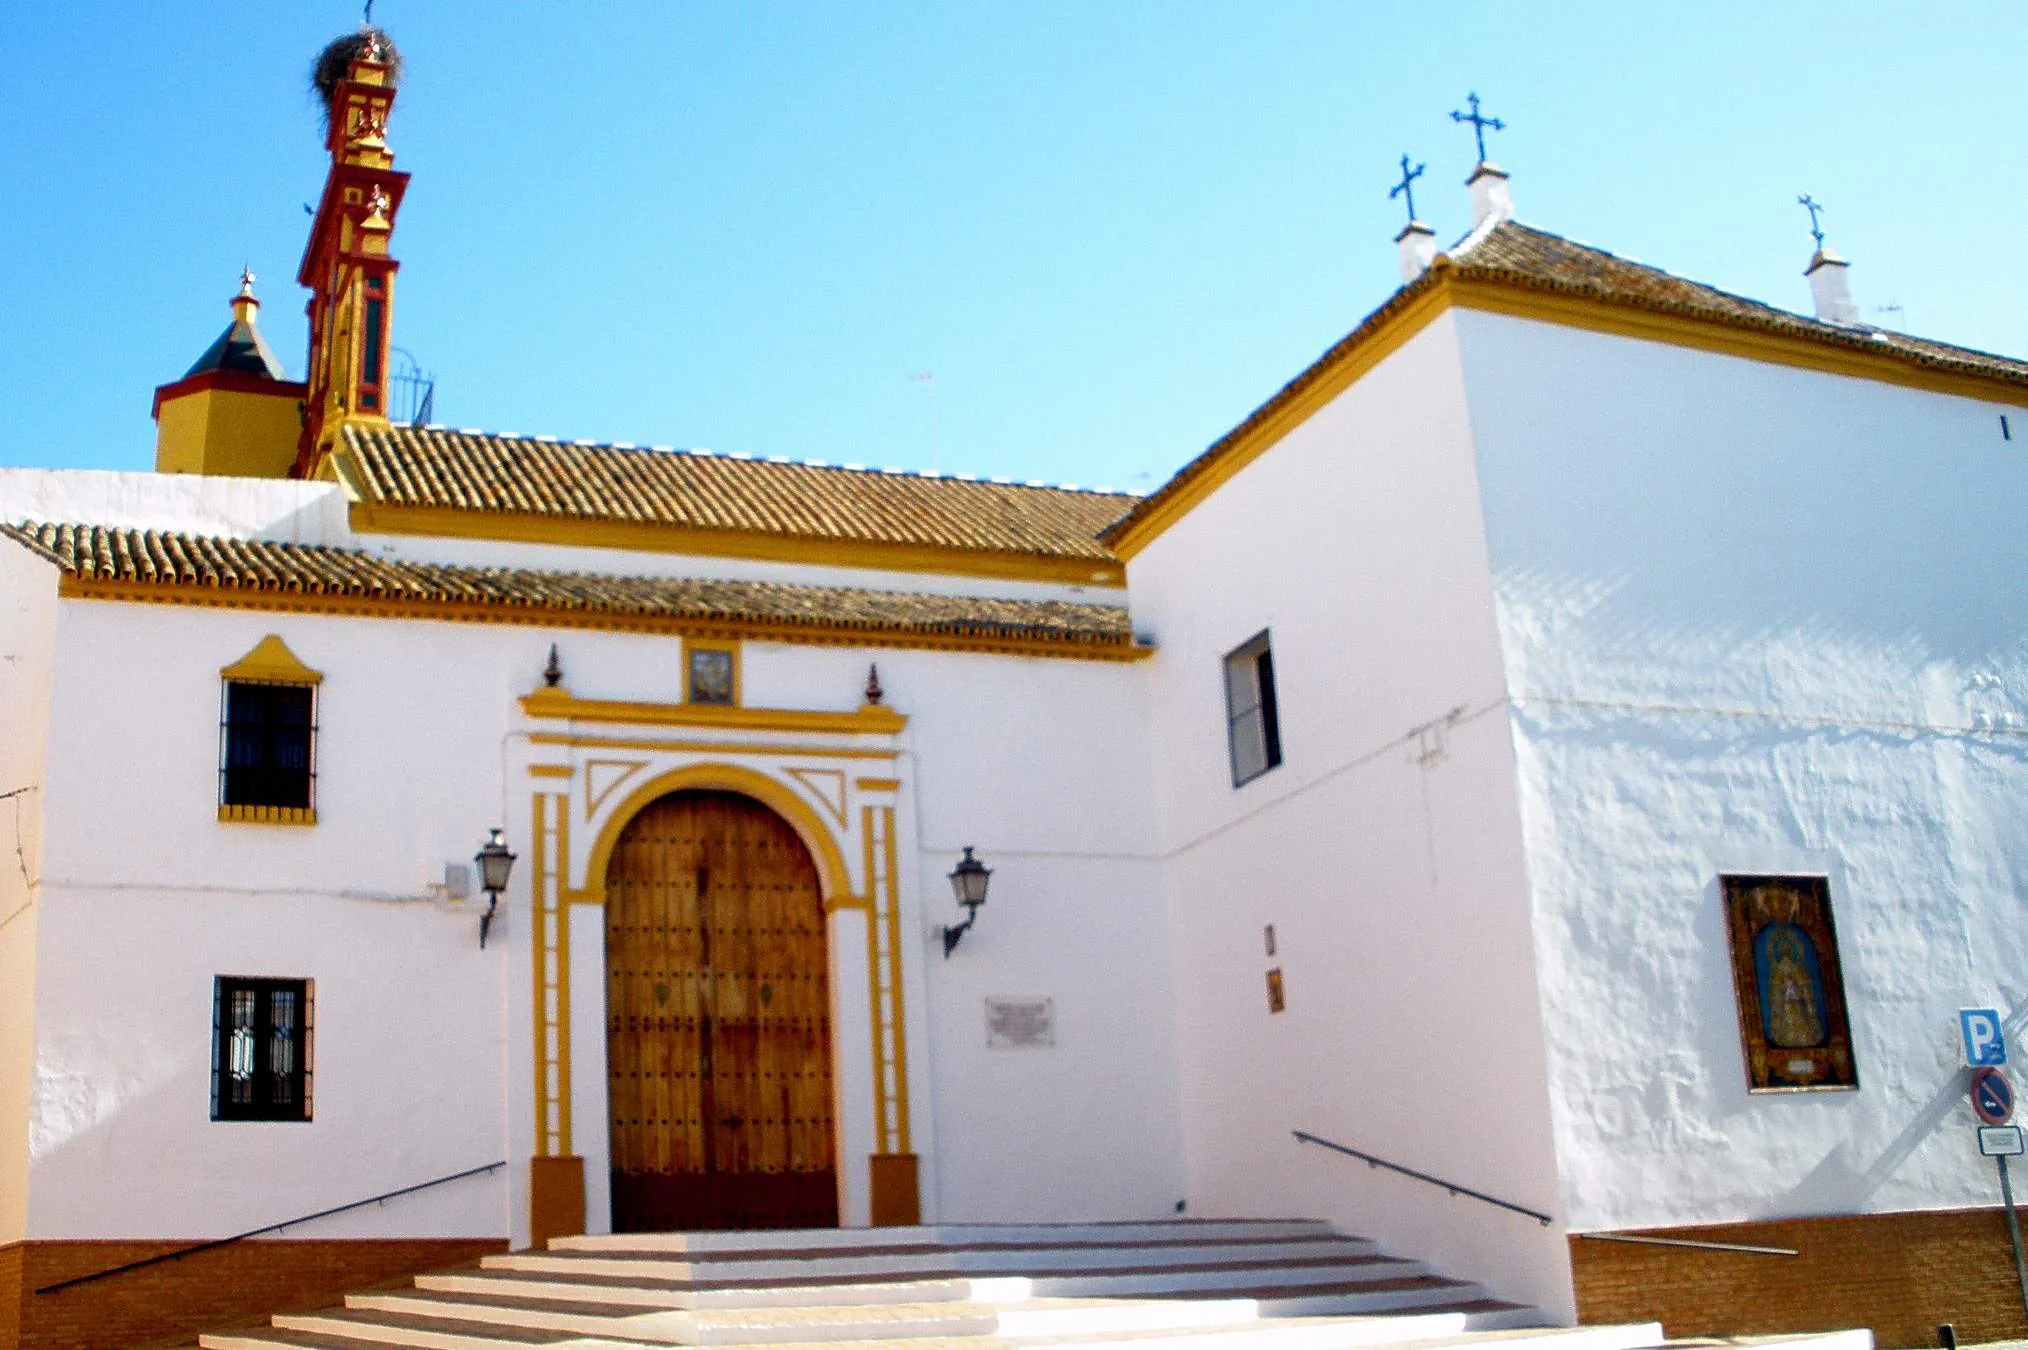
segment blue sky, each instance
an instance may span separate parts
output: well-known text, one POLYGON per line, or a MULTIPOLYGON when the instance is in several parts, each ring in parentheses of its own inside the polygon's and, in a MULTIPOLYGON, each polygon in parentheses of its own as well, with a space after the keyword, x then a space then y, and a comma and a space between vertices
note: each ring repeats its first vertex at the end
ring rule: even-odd
MULTIPOLYGON (((1429 165, 1417 202, 1447 243, 1469 225, 1470 134, 1446 117, 1475 88, 1511 129, 1493 138, 1525 221, 1776 303, 1807 308, 1805 190, 1827 203, 1830 241, 1854 262, 1854 290, 1882 323, 2007 354, 2028 352, 2028 309, 2015 241, 2028 204, 2020 145, 2028 120, 2028 12, 2017 6, 1233 3, 1024 0, 1018 4, 378 3, 409 64, 389 139, 414 181, 400 221, 396 341, 439 378, 438 418, 464 426, 1147 489, 1224 432, 1384 299, 1398 279, 1388 187, 1404 150, 1429 165)), ((178 376, 221 329, 242 262, 259 272, 263 329, 294 375, 303 367, 302 293, 292 281, 325 164, 305 74, 320 45, 359 22, 353 3, 166 4, 8 5, 0 151, 16 262, 0 274, 0 464, 146 469, 152 462, 151 389, 178 376)))

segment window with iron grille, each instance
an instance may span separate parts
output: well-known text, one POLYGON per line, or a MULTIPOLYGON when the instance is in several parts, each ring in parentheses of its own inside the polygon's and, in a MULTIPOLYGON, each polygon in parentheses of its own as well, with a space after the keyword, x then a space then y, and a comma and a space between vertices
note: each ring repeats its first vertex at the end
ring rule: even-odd
POLYGON ((219 976, 215 979, 212 1112, 213 1121, 307 1121, 311 1119, 312 983, 306 980, 219 976))
POLYGON ((1280 764, 1282 759, 1269 632, 1264 631, 1224 657, 1228 718, 1228 733, 1233 785, 1239 787, 1280 764))
POLYGON ((316 688, 312 685, 227 679, 224 683, 221 735, 220 801, 222 817, 243 819, 312 820, 315 771, 314 758, 316 688))

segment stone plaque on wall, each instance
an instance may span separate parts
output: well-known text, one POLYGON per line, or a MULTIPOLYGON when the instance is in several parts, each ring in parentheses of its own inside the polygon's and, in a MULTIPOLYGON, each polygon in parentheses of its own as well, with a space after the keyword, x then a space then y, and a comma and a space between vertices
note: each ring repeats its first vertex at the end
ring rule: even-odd
POLYGON ((1055 1045, 1053 998, 1044 997, 988 997, 984 1002, 988 1049, 1049 1048, 1055 1045))

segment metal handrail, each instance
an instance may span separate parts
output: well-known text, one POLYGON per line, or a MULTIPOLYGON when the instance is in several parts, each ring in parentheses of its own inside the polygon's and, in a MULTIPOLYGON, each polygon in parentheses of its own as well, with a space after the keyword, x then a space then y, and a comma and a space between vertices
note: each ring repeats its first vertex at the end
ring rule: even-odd
POLYGON ((1296 1139, 1365 1161, 1373 1168, 1382 1168, 1445 1189, 1450 1195, 1470 1198, 1535 1219, 1546 1228, 1554 1221, 1550 1215, 1393 1162, 1362 1151, 1300 1130, 1291 1131, 1296 1139))
POLYGON ((279 1231, 304 1223, 361 1208, 458 1180, 491 1172, 506 1167, 505 1159, 388 1192, 375 1196, 218 1239, 211 1240, 37 1288, 34 1292, 38 1295, 48 1294, 222 1247, 250 1238, 279 1231))
POLYGON ((1573 1235, 1581 1239, 1742 1254, 1795 1257, 1801 1255, 1797 1249, 1720 1242, 1708 1240, 1679 1239, 1615 1233, 1583 1232, 1573 1235))

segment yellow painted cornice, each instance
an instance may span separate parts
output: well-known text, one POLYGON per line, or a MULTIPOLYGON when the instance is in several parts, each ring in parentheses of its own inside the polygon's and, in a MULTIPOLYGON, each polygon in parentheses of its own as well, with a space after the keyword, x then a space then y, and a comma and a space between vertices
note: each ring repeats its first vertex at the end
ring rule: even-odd
POLYGON ((885 705, 864 705, 850 712, 750 708, 734 706, 581 699, 561 687, 537 689, 520 700, 523 711, 531 718, 600 724, 730 730, 745 732, 768 731, 846 735, 895 735, 905 728, 908 718, 885 705))
POLYGON ((1475 269, 1441 256, 1425 275, 1399 292, 1349 335, 1103 536, 1121 560, 1131 560, 1182 517, 1427 326, 1439 314, 1452 307, 1502 315, 2009 406, 2028 407, 2028 383, 2002 373, 1940 366, 1890 342, 1855 334, 1794 330, 1634 297, 1599 294, 1515 272, 1475 269))
POLYGON ((1634 299, 1582 294, 1519 277, 1491 277, 1467 274, 1447 276, 1441 288, 1451 304, 1464 308, 1824 373, 2010 406, 2028 407, 2028 385, 2000 374, 1937 366, 1885 340, 1875 340, 1857 331, 1849 337, 1767 327, 1634 299))
POLYGON ((1403 291, 1399 307, 1391 313, 1385 309, 1332 350, 1180 474, 1174 489, 1149 498, 1145 510, 1134 514, 1108 538, 1109 547, 1124 560, 1131 560, 1159 535, 1423 329, 1448 306, 1442 287, 1430 284, 1419 291, 1403 291))
POLYGON ((1131 642, 1064 640, 846 625, 768 623, 751 620, 701 619, 687 616, 402 599, 365 594, 341 594, 93 580, 66 573, 59 576, 59 596, 68 599, 178 605, 236 610, 640 633, 673 636, 738 639, 800 645, 978 652, 1005 655, 1108 661, 1137 661, 1153 656, 1154 648, 1131 642))
POLYGON ((1087 586, 1124 587, 1124 566, 1112 560, 979 551, 870 541, 836 540, 696 528, 662 523, 375 503, 367 501, 343 466, 347 456, 333 455, 350 500, 350 522, 353 533, 452 537, 697 556, 736 558, 808 565, 954 575, 1087 586))

